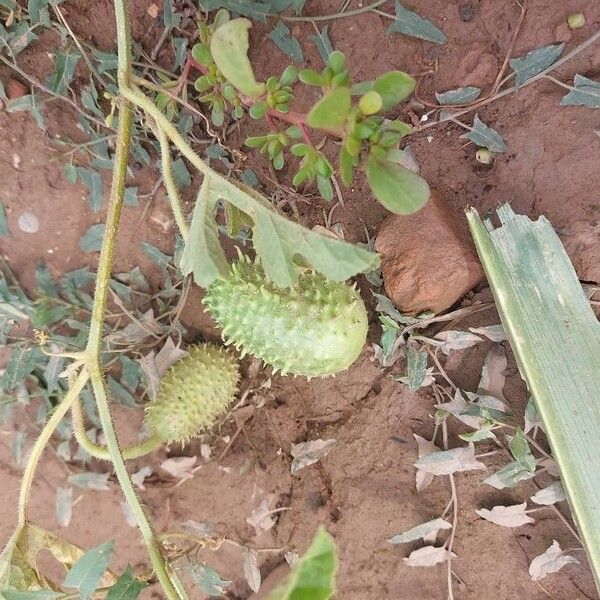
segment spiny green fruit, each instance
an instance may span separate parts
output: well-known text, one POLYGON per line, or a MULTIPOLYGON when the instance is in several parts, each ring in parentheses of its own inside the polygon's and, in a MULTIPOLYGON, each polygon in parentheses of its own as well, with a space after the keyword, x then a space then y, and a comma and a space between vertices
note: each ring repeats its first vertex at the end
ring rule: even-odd
POLYGON ((319 274, 307 271, 300 275, 292 288, 278 288, 267 279, 259 263, 243 257, 231 269, 228 275, 215 281, 209 288, 203 302, 222 329, 225 341, 246 353, 254 355, 281 372, 311 377, 331 375, 346 369, 359 355, 366 339, 368 320, 364 303, 355 289, 343 283, 330 281, 319 274))
POLYGON ((213 344, 200 344, 187 348, 188 355, 175 363, 161 380, 158 397, 147 406, 145 419, 147 426, 167 443, 178 442, 185 443, 213 425, 217 417, 224 412, 235 396, 240 376, 238 365, 233 356, 225 350, 213 344))

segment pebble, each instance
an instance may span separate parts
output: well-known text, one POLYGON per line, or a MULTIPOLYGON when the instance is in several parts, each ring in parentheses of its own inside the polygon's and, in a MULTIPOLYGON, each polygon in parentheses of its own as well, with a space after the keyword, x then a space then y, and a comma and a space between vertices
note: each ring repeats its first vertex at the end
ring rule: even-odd
POLYGON ((36 215, 31 212, 27 211, 21 214, 18 219, 18 226, 21 231, 25 233, 36 234, 39 230, 40 224, 38 219, 36 215))
POLYGON ((446 202, 434 191, 431 198, 423 209, 411 215, 389 215, 380 227, 375 243, 375 248, 381 255, 383 280, 386 293, 397 308, 404 313, 417 314, 428 310, 438 313, 448 309, 483 279, 484 275, 471 240, 466 221, 459 220, 450 210, 446 202))

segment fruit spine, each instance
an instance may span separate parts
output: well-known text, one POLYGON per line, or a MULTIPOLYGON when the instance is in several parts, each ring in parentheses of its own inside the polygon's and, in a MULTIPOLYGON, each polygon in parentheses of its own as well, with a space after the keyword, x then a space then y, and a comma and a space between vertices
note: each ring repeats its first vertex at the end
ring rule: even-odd
POLYGON ((333 282, 314 272, 306 271, 300 274, 296 283, 290 288, 278 288, 267 279, 260 264, 242 256, 239 261, 233 264, 228 275, 215 281, 209 288, 203 302, 222 329, 223 337, 227 344, 232 344, 244 354, 254 355, 281 372, 311 377, 332 375, 346 369, 359 355, 366 339, 368 322, 365 306, 356 289, 340 282, 333 282))
POLYGON ((213 344, 200 344, 187 348, 188 355, 177 361, 161 379, 159 391, 156 399, 147 405, 145 419, 147 426, 166 443, 179 442, 183 444, 211 427, 218 416, 224 412, 235 396, 240 376, 237 362, 227 351, 213 344))

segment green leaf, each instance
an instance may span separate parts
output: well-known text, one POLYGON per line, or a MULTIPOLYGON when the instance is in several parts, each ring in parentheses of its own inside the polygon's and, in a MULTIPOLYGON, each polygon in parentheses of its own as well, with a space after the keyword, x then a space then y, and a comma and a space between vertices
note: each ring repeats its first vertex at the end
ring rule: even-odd
POLYGON ((82 600, 89 600, 97 588, 107 568, 114 549, 114 541, 109 541, 98 546, 86 552, 73 566, 68 573, 64 581, 64 586, 78 589, 82 600))
POLYGON ((491 152, 503 153, 507 151, 507 147, 502 137, 498 132, 481 121, 476 114, 474 121, 472 130, 461 136, 461 138, 466 138, 472 141, 478 146, 488 148, 491 152))
POLYGON ((107 379, 108 386, 111 396, 115 399, 121 404, 130 408, 137 408, 138 404, 136 403, 135 399, 125 386, 118 382, 111 375, 107 379))
POLYGON ((507 436, 510 451, 514 459, 518 462, 525 468, 531 472, 535 472, 536 464, 535 458, 533 456, 526 438, 522 431, 518 428, 513 436, 507 436))
POLYGON ((105 223, 90 226, 79 242, 80 249, 85 252, 96 252, 100 251, 102 244, 102 240, 105 229, 105 223))
POLYGON ((311 544, 305 553, 294 566, 292 572, 285 583, 268 596, 266 600, 327 600, 333 597, 335 590, 335 578, 338 568, 337 550, 333 537, 321 526, 318 530, 311 544))
POLYGON ((28 0, 27 10, 31 24, 42 24, 49 27, 50 23, 48 9, 48 4, 49 0, 28 0))
POLYGON ((179 158, 172 162, 172 169, 174 178, 176 183, 179 188, 183 188, 191 186, 192 181, 190 173, 183 159, 179 158))
POLYGON ((219 70, 227 80, 245 95, 254 98, 261 96, 265 90, 264 84, 256 81, 250 62, 247 56, 248 46, 248 31, 252 24, 248 19, 238 18, 227 22, 216 30, 211 38, 210 47, 213 58, 219 70))
POLYGON ((422 177, 400 165, 383 160, 378 159, 371 153, 367 161, 367 180, 373 192, 379 201, 389 210, 397 214, 410 214, 419 210, 429 199, 430 193, 428 184, 422 177))
POLYGON ((600 403, 596 400, 600 393, 600 326, 558 236, 547 219, 542 216, 536 222, 523 215, 516 215, 507 204, 497 210, 501 225, 495 229, 484 224, 474 209, 467 210, 467 219, 502 321, 521 373, 534 399, 557 464, 570 507, 596 580, 600 579, 600 512, 597 507, 600 494, 600 470, 595 468, 600 442, 600 403))
POLYGON ((509 63, 516 75, 516 87, 521 86, 524 82, 550 67, 559 57, 562 53, 564 47, 564 43, 539 48, 534 50, 521 57, 510 59, 509 63))
POLYGON ((6 366, 4 372, 0 378, 0 389, 9 392, 14 390, 27 376, 33 372, 43 358, 43 355, 38 347, 23 349, 17 346, 12 349, 10 357, 6 366))
POLYGON ((165 27, 179 27, 181 20, 180 15, 177 15, 173 7, 173 0, 164 0, 163 5, 163 23, 165 27))
POLYGON ((32 93, 10 101, 6 106, 6 112, 11 113, 25 111, 29 112, 34 119, 39 128, 44 129, 45 127, 44 119, 36 100, 36 96, 32 93))
POLYGON ((51 297, 58 297, 58 290, 54 281, 54 279, 48 267, 45 262, 42 260, 37 263, 35 274, 36 282, 38 290, 41 294, 51 297))
POLYGON ((317 31, 317 34, 309 37, 309 38, 316 46, 320 56, 326 65, 330 54, 334 52, 334 49, 328 34, 328 25, 325 25, 321 31, 317 31))
POLYGON ((409 75, 400 71, 392 71, 379 76, 373 83, 373 89, 381 96, 382 102, 382 110, 385 111, 389 110, 397 104, 408 97, 414 89, 416 84, 415 80, 409 75))
POLYGON ((144 253, 156 264, 163 269, 166 269, 173 259, 168 255, 164 253, 153 245, 145 241, 141 241, 140 245, 144 253))
POLYGON ((128 566, 127 568, 108 592, 105 600, 136 600, 141 592, 148 584, 135 578, 131 566, 128 566))
POLYGON ((205 563, 198 563, 194 564, 189 564, 187 570, 194 583, 204 592, 210 596, 222 597, 225 590, 231 582, 222 578, 219 573, 205 563))
POLYGON ((473 101, 479 97, 481 93, 481 89, 474 86, 467 86, 440 93, 435 92, 436 99, 440 105, 456 105, 466 104, 473 101))
POLYGON ((428 355, 426 351, 418 351, 412 344, 407 347, 407 376, 409 389, 414 392, 420 389, 427 373, 427 369, 428 355))
POLYGON ((572 90, 561 99, 560 104, 564 106, 571 105, 580 105, 595 109, 600 107, 600 83, 576 73, 574 80, 574 85, 575 89, 572 90))
POLYGON ((395 13, 396 19, 387 29, 388 33, 398 32, 403 34, 439 44, 445 44, 447 39, 444 33, 428 20, 409 10, 403 7, 398 0, 396 0, 395 7, 395 13))
POLYGON ((5 590, 2 593, 2 597, 6 600, 54 600, 65 596, 62 592, 56 592, 52 590, 22 591, 5 590))
POLYGON ((99 172, 85 167, 76 167, 78 178, 89 190, 89 195, 88 200, 93 213, 99 212, 102 207, 103 199, 103 187, 102 178, 99 172))
POLYGON ((282 51, 296 63, 302 63, 304 59, 301 46, 297 39, 292 35, 290 29, 281 21, 279 21, 275 28, 269 33, 268 38, 272 40, 282 51))
POLYGON ((99 63, 98 68, 99 75, 110 71, 116 70, 118 65, 118 56, 114 53, 109 53, 103 52, 93 49, 92 54, 93 58, 99 63))
POLYGON ((351 106, 351 98, 350 89, 346 87, 339 87, 330 91, 314 105, 307 117, 307 122, 311 127, 319 129, 337 129, 343 126, 348 116, 351 106))
POLYGON ((124 193, 124 204, 128 206, 139 206, 138 199, 138 195, 139 189, 136 185, 135 187, 126 187, 124 193))
POLYGON ((80 56, 77 52, 67 53, 56 53, 55 58, 55 72, 48 78, 48 87, 54 92, 58 94, 64 95, 67 91, 74 77, 75 71, 80 56))
POLYGON ((184 276, 193 272, 196 283, 206 288, 220 275, 226 275, 229 271, 229 265, 219 242, 214 212, 218 201, 222 200, 236 207, 248 216, 253 224, 253 240, 254 248, 268 277, 279 287, 290 287, 296 279, 299 269, 297 258, 302 257, 307 264, 331 280, 342 281, 360 272, 373 270, 379 263, 379 256, 364 249, 330 237, 321 235, 285 218, 267 199, 251 188, 235 184, 218 175, 205 176, 193 213, 189 239, 185 246, 180 265, 184 276))
POLYGON ((5 207, 4 202, 0 201, 0 236, 6 237, 10 236, 10 232, 8 226, 5 207))

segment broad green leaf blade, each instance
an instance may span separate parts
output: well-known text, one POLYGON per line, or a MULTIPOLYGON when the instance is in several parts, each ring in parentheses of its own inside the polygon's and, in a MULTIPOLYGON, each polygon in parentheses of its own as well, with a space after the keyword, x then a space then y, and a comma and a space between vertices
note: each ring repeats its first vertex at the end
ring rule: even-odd
POLYGON ((489 231, 473 208, 466 211, 469 225, 506 331, 521 372, 533 396, 561 474, 561 479, 598 585, 600 581, 600 412, 600 326, 583 291, 570 261, 550 223, 543 216, 533 223, 524 215, 516 215, 507 204, 498 210, 502 226, 489 231))
POLYGON ((281 21, 279 21, 275 28, 269 33, 268 37, 292 60, 297 63, 302 63, 304 60, 302 49, 300 44, 296 38, 292 34, 289 28, 281 21))
POLYGON ((268 596, 267 600, 327 600, 333 597, 335 590, 335 578, 338 567, 337 549, 333 537, 321 526, 318 530, 310 546, 294 567, 286 583, 268 596))
POLYGON ((488 148, 490 151, 500 153, 506 152, 507 147, 502 137, 498 132, 481 121, 477 114, 475 116, 472 130, 461 136, 462 138, 466 138, 472 141, 478 146, 488 148))
POLYGON ((96 252, 100 251, 105 228, 105 223, 90 226, 84 235, 80 238, 79 245, 80 249, 85 252, 96 252))
POLYGON ((199 285, 206 287, 220 275, 228 273, 227 261, 218 240, 218 232, 214 218, 214 208, 218 200, 222 200, 234 206, 248 216, 252 223, 254 248, 268 277, 279 287, 289 287, 296 281, 300 263, 297 259, 303 259, 306 264, 330 279, 337 281, 343 281, 358 273, 372 270, 380 264, 378 255, 358 246, 317 233, 287 219, 265 198, 255 190, 239 183, 235 184, 216 174, 204 180, 194 211, 190 228, 190 235, 182 256, 181 265, 182 272, 186 275, 193 272, 194 278, 199 285))
POLYGON ((93 213, 99 212, 102 207, 103 197, 103 187, 101 175, 98 171, 85 167, 76 167, 76 171, 79 179, 89 190, 89 196, 88 200, 93 213))
POLYGON ((318 50, 320 56, 324 63, 327 64, 328 58, 331 53, 333 53, 334 49, 328 34, 328 25, 325 25, 322 30, 318 31, 315 35, 308 37, 316 46, 318 50))
POLYGON ((417 174, 400 165, 383 160, 378 159, 371 154, 367 161, 367 180, 373 192, 379 201, 390 211, 397 214, 411 214, 422 208, 429 198, 430 194, 427 182, 417 174))
POLYGON ((447 40, 445 34, 430 21, 422 17, 416 13, 405 8, 396 0, 395 7, 396 20, 386 29, 388 33, 398 32, 403 34, 439 44, 445 44, 447 40))
POLYGON ((73 52, 68 54, 60 53, 56 53, 55 64, 55 71, 48 80, 48 87, 54 92, 58 94, 65 95, 74 76, 77 63, 80 57, 78 53, 73 52))
POLYGON ((141 592, 148 584, 135 578, 131 566, 128 566, 124 573, 119 578, 115 584, 111 588, 106 596, 106 600, 136 600, 141 592))
POLYGON ((436 92, 435 95, 439 104, 444 105, 465 104, 473 101, 479 97, 481 93, 481 89, 474 86, 467 86, 440 93, 436 92))
POLYGON ((521 57, 510 59, 509 63, 516 75, 516 87, 521 86, 524 82, 545 70, 553 64, 559 57, 562 53, 564 47, 564 43, 539 48, 534 50, 521 57))
POLYGON ((351 108, 351 96, 350 89, 346 87, 340 87, 332 90, 322 97, 313 107, 307 117, 307 123, 312 127, 319 129, 339 129, 345 123, 351 108))
POLYGON ((574 80, 574 86, 576 88, 572 90, 561 99, 560 104, 564 106, 569 105, 582 105, 591 108, 600 108, 600 83, 576 73, 574 80))
POLYGON ((250 62, 247 56, 248 46, 248 31, 252 24, 248 19, 238 18, 227 22, 216 30, 211 39, 210 47, 213 58, 219 70, 229 82, 245 95, 253 98, 261 96, 265 90, 265 85, 256 81, 250 62))
POLYGON ((231 582, 221 577, 218 572, 205 563, 188 564, 187 571, 190 577, 197 586, 205 593, 212 597, 222 597, 226 589, 231 582))
POLYGON ((8 227, 5 207, 3 202, 0 200, 0 236, 6 237, 11 235, 8 227))
POLYGON ((15 346, 12 351, 4 372, 0 378, 0 389, 6 392, 14 390, 40 363, 43 357, 39 348, 22 348, 15 346))
POLYGON ((114 549, 114 541, 109 541, 87 551, 71 568, 64 581, 64 587, 78 588, 82 600, 89 600, 94 592, 97 588, 107 568, 114 549))
POLYGON ((409 96, 415 88, 416 82, 411 76, 401 71, 390 71, 378 77, 373 84, 373 90, 377 92, 381 97, 382 101, 382 110, 387 111, 409 96))

